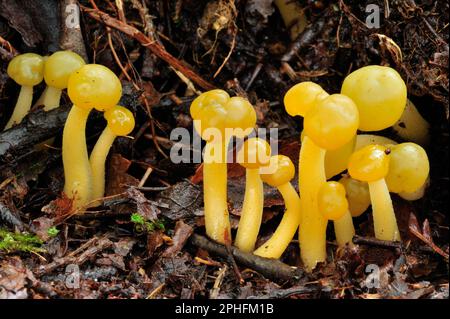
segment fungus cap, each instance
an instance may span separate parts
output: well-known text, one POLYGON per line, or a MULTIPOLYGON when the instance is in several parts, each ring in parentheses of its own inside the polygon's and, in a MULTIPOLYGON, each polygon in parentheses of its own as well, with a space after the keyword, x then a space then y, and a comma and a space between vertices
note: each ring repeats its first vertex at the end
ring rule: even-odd
POLYGON ((282 155, 275 155, 270 158, 268 169, 270 173, 266 173, 262 172, 260 175, 263 181, 271 186, 275 187, 280 186, 287 183, 293 179, 295 174, 295 168, 292 162, 289 157, 282 155))
POLYGON ((243 144, 237 155, 237 160, 239 164, 248 169, 256 169, 269 164, 271 152, 270 145, 264 140, 260 138, 248 138, 243 144))
POLYGON ((124 107, 119 105, 117 105, 105 111, 104 116, 108 123, 109 128, 113 131, 115 135, 121 136, 125 136, 131 133, 134 128, 135 124, 135 120, 133 115, 131 111, 124 107))
POLYGON ((304 126, 305 134, 314 141, 315 144, 327 150, 334 150, 350 142, 354 137, 358 128, 359 118, 358 110, 352 99, 340 94, 333 94, 319 101, 306 115, 304 121, 304 126))
POLYGON ((429 162, 428 157, 424 149, 417 144, 408 142, 391 146, 391 149, 389 165, 389 171, 385 179, 389 189, 391 192, 400 193, 411 193, 416 191, 423 186, 426 181, 429 174, 429 162))
POLYGON ((359 129, 363 131, 378 131, 394 125, 400 118, 406 105, 407 97, 407 89, 405 83, 397 71, 389 67, 375 65, 371 65, 359 69, 351 73, 345 78, 341 89, 341 93, 351 98, 358 107, 360 115, 360 120, 359 129))
POLYGON ((354 178, 361 181, 370 182, 376 181, 382 179, 387 175, 389 168, 389 158, 388 154, 386 147, 379 145, 369 145, 364 147, 352 154, 349 160, 348 173, 354 178))
POLYGON ((26 53, 15 56, 9 63, 7 69, 7 73, 14 81, 20 85, 27 86, 34 86, 38 84, 43 80, 44 66, 44 58, 38 54, 30 53, 26 53))
POLYGON ((323 183, 319 190, 318 197, 318 206, 319 210, 327 220, 338 220, 347 212, 348 208, 348 202, 346 198, 346 192, 344 186, 338 182, 331 181, 329 182, 323 183))
POLYGON ((122 86, 120 81, 116 75, 108 68, 102 65, 96 64, 86 64, 70 75, 68 82, 68 94, 72 102, 78 107, 86 109, 90 109, 94 107, 100 111, 104 111, 114 106, 119 102, 122 92, 122 86))
POLYGON ((213 137, 212 133, 221 134, 225 139, 234 135, 242 139, 251 133, 256 123, 256 114, 251 104, 245 99, 241 97, 229 97, 228 93, 222 90, 217 89, 203 93, 192 102, 190 109, 191 116, 194 120, 194 126, 197 132, 207 141, 211 140, 213 137), (231 136, 224 136, 228 134, 231 136))
POLYGON ((307 112, 320 100, 328 96, 328 93, 319 85, 315 83, 307 81, 299 83, 290 88, 286 93, 284 97, 284 103, 286 111, 290 116, 294 116, 299 115, 304 117, 307 112))
POLYGON ((239 138, 243 138, 251 133, 256 124, 256 112, 251 104, 248 100, 241 97, 232 97, 227 103, 225 107, 227 112, 226 125, 227 128, 231 128, 235 130, 233 134, 239 138))
POLYGON ((215 89, 203 93, 193 100, 190 107, 190 112, 193 119, 197 119, 199 115, 199 111, 205 107, 209 105, 220 105, 224 106, 230 98, 229 94, 225 91, 220 89, 215 89))
POLYGON ((45 60, 44 75, 44 79, 47 85, 57 88, 61 90, 67 88, 68 80, 70 75, 84 65, 86 64, 83 58, 74 52, 70 51, 57 51, 50 56, 45 60))
POLYGON ((348 200, 349 210, 353 218, 354 217, 358 217, 367 210, 371 203, 370 195, 368 185, 366 182, 362 182, 347 176, 345 176, 338 181, 345 187, 347 200, 348 200))

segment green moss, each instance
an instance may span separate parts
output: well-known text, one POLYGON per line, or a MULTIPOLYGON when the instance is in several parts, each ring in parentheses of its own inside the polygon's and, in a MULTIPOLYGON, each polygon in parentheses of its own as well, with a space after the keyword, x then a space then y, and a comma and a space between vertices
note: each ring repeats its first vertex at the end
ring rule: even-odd
POLYGON ((5 230, 0 228, 0 250, 8 253, 15 252, 32 252, 36 253, 39 252, 43 252, 46 250, 41 247, 43 243, 42 240, 35 235, 27 233, 16 233, 5 230))
POLYGON ((148 221, 145 220, 144 217, 136 213, 135 213, 131 215, 130 219, 135 225, 135 227, 136 231, 141 232, 151 232, 155 230, 155 229, 159 229, 163 231, 165 230, 165 226, 163 221, 161 220, 156 220, 152 222, 148 221))

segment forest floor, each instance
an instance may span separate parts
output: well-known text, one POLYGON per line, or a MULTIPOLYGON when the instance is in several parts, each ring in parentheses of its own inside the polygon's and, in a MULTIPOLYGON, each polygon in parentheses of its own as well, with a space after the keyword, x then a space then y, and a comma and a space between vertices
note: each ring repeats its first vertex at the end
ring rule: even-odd
MULTIPOLYGON (((371 298, 448 298, 449 215, 448 90, 448 38, 449 10, 447 1, 416 0, 398 1, 392 0, 346 1, 304 0, 299 15, 305 25, 301 33, 292 39, 273 0, 80 1, 80 29, 70 27, 77 1, 56 1, 20 0, 0 0, 0 126, 4 125, 10 116, 19 88, 6 74, 7 63, 16 53, 33 52, 45 55, 61 48, 74 50, 90 61, 108 66, 121 78, 125 90, 121 104, 130 108, 136 116, 136 127, 131 138, 117 138, 107 164, 107 194, 101 207, 76 214, 72 213, 70 200, 61 196, 64 181, 61 157, 61 132, 69 107, 69 99, 64 95, 64 106, 46 114, 38 108, 14 129, 0 133, 0 298, 371 298), (332 230, 328 235, 328 260, 310 274, 303 273, 297 240, 293 240, 279 263, 269 261, 209 242, 204 233, 203 200, 199 164, 174 164, 169 157, 173 143, 170 139, 171 130, 177 127, 193 129, 188 107, 197 93, 216 87, 248 98, 256 108, 258 127, 278 128, 279 151, 297 162, 301 122, 287 115, 282 104, 282 96, 292 85, 301 81, 316 81, 329 92, 339 92, 344 77, 353 70, 369 64, 389 65, 397 70, 407 82, 408 95, 431 125, 431 142, 427 149, 431 166, 431 182, 424 198, 412 203, 392 195, 402 237, 402 243, 390 243, 374 240, 370 210, 354 220, 357 236, 352 247, 337 249, 332 230), (376 4, 380 11, 380 28, 369 28, 366 23, 368 4, 376 4), (379 288, 367 288, 371 265, 378 265, 379 288), (54 136, 56 141, 50 147, 34 147, 54 136)), ((258 245, 268 238, 279 223, 284 209, 283 202, 275 190, 266 187, 264 216, 258 245)), ((244 170, 234 163, 229 165, 229 204, 233 233, 237 226, 245 184, 244 170)), ((105 124, 99 113, 94 113, 87 125, 88 148, 92 147, 105 124)), ((380 133, 397 140, 395 133, 388 129, 380 133)), ((45 87, 41 84, 35 88, 36 98, 45 87)))

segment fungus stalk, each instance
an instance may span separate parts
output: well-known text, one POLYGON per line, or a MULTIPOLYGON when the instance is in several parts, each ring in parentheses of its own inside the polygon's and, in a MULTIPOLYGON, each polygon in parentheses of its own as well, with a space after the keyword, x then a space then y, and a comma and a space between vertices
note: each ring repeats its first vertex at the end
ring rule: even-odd
POLYGON ((92 199, 97 199, 104 196, 105 188, 105 164, 108 153, 117 136, 127 136, 134 128, 135 123, 133 114, 127 109, 118 105, 112 108, 111 108, 105 112, 104 116, 107 121, 107 125, 100 136, 92 151, 90 158, 90 163, 92 171, 92 181, 93 185, 92 194, 92 199))
POLYGON ((205 146, 203 168, 203 190, 205 218, 205 225, 208 236, 220 243, 231 243, 230 223, 229 218, 227 198, 227 159, 228 141, 215 142, 207 142, 205 146))
POLYGON ((28 53, 15 56, 8 65, 7 69, 7 73, 17 84, 21 85, 20 93, 11 117, 4 128, 9 129, 15 124, 20 123, 30 110, 33 97, 33 87, 40 83, 43 78, 44 64, 44 60, 42 56, 32 53, 28 53))
MULTIPOLYGON (((288 157, 281 155, 271 156, 270 164, 268 168, 269 172, 261 174, 263 181, 271 186, 276 187, 282 196, 285 203, 285 211, 282 220, 269 240, 262 244, 259 248, 255 250, 254 254, 262 257, 279 259, 283 253, 291 242, 300 223, 301 215, 300 199, 298 193, 289 181, 294 177, 295 171, 294 165, 288 157)), ((264 167, 263 171, 267 170, 264 167)))
POLYGON ((330 181, 322 184, 318 194, 318 203, 319 209, 326 219, 334 222, 335 233, 337 242, 340 247, 352 242, 352 239, 355 233, 351 216, 349 210, 349 205, 347 200, 345 187, 339 182, 330 181))
POLYGON ((20 123, 24 117, 28 114, 32 103, 33 95, 33 87, 31 86, 22 85, 20 91, 15 107, 13 113, 10 118, 5 127, 5 129, 9 129, 15 124, 20 123))
POLYGON ((352 218, 351 213, 347 210, 342 217, 334 221, 334 229, 337 243, 339 247, 343 247, 347 244, 352 244, 352 240, 355 234, 355 231, 352 218))
POLYGON ((300 224, 299 237, 302 258, 305 265, 309 270, 313 269, 317 263, 325 261, 326 257, 326 233, 327 221, 319 211, 317 198, 321 186, 326 180, 324 165, 324 161, 326 150, 318 146, 307 136, 305 136, 301 147, 299 161, 299 188, 301 205, 303 213, 300 224))
POLYGON ((190 112, 193 119, 195 129, 206 142, 204 155, 203 176, 205 226, 207 235, 212 239, 223 244, 231 244, 231 239, 229 218, 227 204, 227 151, 230 138, 234 135, 240 138, 247 136, 253 128, 256 122, 256 114, 251 104, 246 100, 240 97, 230 97, 224 90, 211 90, 200 95, 193 101, 190 107, 190 112), (231 135, 225 132, 232 131, 231 135))
POLYGON ((92 172, 88 159, 88 154, 87 149, 85 132, 87 120, 91 110, 78 107, 74 104, 69 113, 63 130, 62 149, 62 158, 64 166, 64 174, 65 178, 64 193, 74 200, 74 206, 78 208, 86 204, 91 199, 92 187, 92 182, 91 178, 92 172))
POLYGON ((401 117, 393 127, 393 129, 396 133, 399 136, 405 140, 413 142, 423 146, 429 144, 430 134, 430 125, 421 115, 418 111, 414 104, 408 99, 403 113, 401 117))
POLYGON ((368 182, 373 212, 374 228, 376 238, 383 240, 396 241, 400 241, 400 236, 393 207, 388 188, 384 179, 379 179, 379 180, 368 182))
POLYGON ((68 93, 69 97, 74 104, 70 111, 63 130, 62 153, 65 178, 64 192, 69 198, 73 198, 75 209, 79 209, 85 206, 91 200, 92 192, 92 172, 88 156, 85 132, 86 124, 89 114, 93 107, 101 111, 104 111, 116 105, 120 98, 122 90, 121 84, 119 80, 112 71, 101 65, 89 64, 82 67, 70 75, 68 82, 68 93))
POLYGON ((270 146, 265 140, 258 138, 251 138, 244 142, 244 143, 237 156, 238 161, 242 166, 246 168, 246 182, 244 200, 234 246, 245 252, 253 252, 261 224, 263 214, 264 202, 263 183, 260 177, 260 168, 269 164, 270 156, 270 146))
POLYGON ((400 240, 400 236, 393 207, 392 202, 387 185, 385 181, 385 177, 388 173, 389 169, 389 151, 386 147, 379 145, 369 145, 353 153, 350 159, 348 171, 352 177, 359 180, 368 182, 370 196, 374 223, 375 237, 382 240, 395 241, 400 240))

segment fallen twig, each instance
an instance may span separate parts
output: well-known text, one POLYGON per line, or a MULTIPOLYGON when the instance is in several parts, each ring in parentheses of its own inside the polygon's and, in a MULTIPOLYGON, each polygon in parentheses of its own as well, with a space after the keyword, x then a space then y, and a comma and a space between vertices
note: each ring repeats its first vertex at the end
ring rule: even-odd
MULTIPOLYGON (((230 247, 230 250, 237 263, 250 268, 260 273, 269 279, 281 281, 286 281, 306 279, 306 275, 302 269, 290 266, 278 260, 264 258, 248 253, 243 252, 234 247, 230 247)), ((190 243, 194 246, 204 249, 209 252, 224 258, 228 258, 229 255, 225 246, 211 241, 205 237, 195 234, 190 237, 190 243)))
POLYGON ((100 252, 112 246, 114 243, 105 237, 101 238, 96 238, 94 237, 84 244, 78 249, 62 258, 57 258, 52 262, 41 267, 37 269, 34 273, 40 276, 51 272, 59 267, 70 264, 75 264, 79 266, 85 262, 90 258, 100 252), (79 253, 81 253, 78 256, 74 256, 79 253))
POLYGON ((0 133, 0 157, 12 151, 16 152, 20 150, 29 149, 29 147, 33 146, 50 138, 57 134, 63 127, 70 109, 70 105, 64 105, 48 112, 41 110, 36 111, 31 113, 24 118, 20 124, 16 125, 9 129, 0 133))
POLYGON ((118 30, 140 42, 143 46, 147 48, 158 57, 165 61, 174 68, 184 74, 188 78, 201 87, 206 90, 210 90, 216 87, 208 82, 179 60, 166 51, 162 45, 156 41, 152 40, 139 30, 99 10, 89 8, 80 5, 80 8, 90 16, 96 20, 103 23, 108 26, 118 30))
POLYGON ((369 237, 362 237, 357 235, 353 237, 353 243, 356 244, 371 246, 376 246, 386 248, 397 249, 401 250, 403 247, 401 242, 397 241, 390 241, 380 240, 375 238, 369 237))

